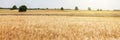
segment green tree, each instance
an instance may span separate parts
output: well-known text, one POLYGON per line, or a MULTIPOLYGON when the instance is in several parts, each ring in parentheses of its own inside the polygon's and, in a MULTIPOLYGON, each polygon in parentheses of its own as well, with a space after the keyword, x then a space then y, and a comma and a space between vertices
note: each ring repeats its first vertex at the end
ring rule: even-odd
POLYGON ((76 5, 75 10, 79 10, 79 9, 76 5))
POLYGON ((15 5, 10 9, 13 10, 17 9, 17 6, 15 5))
POLYGON ((63 6, 62 8, 61 6, 61 10, 64 10, 63 6))
POLYGON ((47 11, 49 8, 46 8, 47 11))
POLYGON ((99 11, 99 9, 96 10, 99 11))
POLYGON ((99 10, 102 11, 102 9, 99 10))
POLYGON ((97 11, 102 11, 102 9, 97 9, 97 11))
POLYGON ((19 7, 19 12, 26 12, 27 10, 27 6, 23 5, 19 7))
POLYGON ((92 8, 88 7, 88 10, 91 11, 91 9, 92 8))

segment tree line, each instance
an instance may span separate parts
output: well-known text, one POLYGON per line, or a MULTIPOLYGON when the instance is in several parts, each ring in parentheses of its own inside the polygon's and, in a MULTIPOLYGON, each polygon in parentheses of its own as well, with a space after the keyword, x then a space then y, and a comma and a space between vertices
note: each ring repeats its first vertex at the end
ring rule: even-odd
MULTIPOLYGON (((11 9, 12 10, 17 10, 18 9, 20 13, 21 12, 26 12, 28 9, 26 5, 22 5, 18 8, 17 7, 15 4, 11 9)), ((79 9, 76 5, 74 9, 75 10, 79 10, 79 9)), ((60 10, 65 10, 64 7, 61 7, 60 10)), ((45 8, 47 9, 40 9, 43 10, 48 10, 50 8, 45 8)), ((88 7, 88 10, 91 11, 91 9, 92 8, 88 7)), ((97 9, 97 11, 102 11, 102 9, 97 9)), ((37 8, 33 10, 39 9, 41 8, 37 8)), ((31 8, 30 10, 32 10, 31 8)))
MULTIPOLYGON (((26 12, 28 8, 27 7, 26 5, 22 5, 18 8, 17 7, 15 4, 11 9, 12 10, 17 10, 18 9, 20 13, 21 12, 26 12)), ((76 5, 75 10, 79 10, 79 9, 76 5)), ((62 6, 60 9, 61 10, 65 10, 62 6)), ((48 10, 50 8, 45 8, 48 10)), ((39 8, 38 7, 38 9, 39 9, 39 8)), ((44 9, 43 8, 43 10, 44 10, 44 9)))
POLYGON ((16 5, 15 5, 10 9, 13 10, 19 9, 19 12, 26 12, 27 10, 27 6, 23 5, 21 5, 18 9, 16 5))

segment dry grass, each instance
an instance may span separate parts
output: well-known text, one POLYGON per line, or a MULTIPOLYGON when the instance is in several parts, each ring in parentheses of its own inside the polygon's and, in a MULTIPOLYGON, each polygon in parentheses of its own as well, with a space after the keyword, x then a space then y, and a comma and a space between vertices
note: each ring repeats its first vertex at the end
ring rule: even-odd
MULTIPOLYGON (((71 16, 73 17, 67 16, 0 16, 0 40, 120 40, 120 17, 81 17, 71 16)), ((0 11, 1 13, 3 12, 1 11, 0 11)), ((14 11, 13 13, 15 13, 14 11)))

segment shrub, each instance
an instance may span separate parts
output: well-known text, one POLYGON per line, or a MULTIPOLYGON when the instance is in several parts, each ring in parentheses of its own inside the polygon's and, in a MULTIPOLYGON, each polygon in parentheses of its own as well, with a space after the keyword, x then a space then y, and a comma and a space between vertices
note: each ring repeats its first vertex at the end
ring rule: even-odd
POLYGON ((46 8, 46 10, 49 10, 49 8, 46 8))
POLYGON ((99 9, 96 10, 99 11, 99 9))
POLYGON ((115 9, 112 11, 120 11, 119 9, 115 9))
POLYGON ((97 11, 102 11, 102 9, 97 9, 97 11))
POLYGON ((91 11, 91 9, 92 8, 88 7, 88 10, 91 11))
POLYGON ((62 8, 61 6, 61 10, 64 10, 63 6, 62 8))
POLYGON ((76 5, 75 10, 79 10, 79 9, 76 5))
POLYGON ((102 11, 102 9, 99 10, 102 11))
POLYGON ((23 5, 19 7, 19 12, 26 12, 27 10, 27 6, 23 5))

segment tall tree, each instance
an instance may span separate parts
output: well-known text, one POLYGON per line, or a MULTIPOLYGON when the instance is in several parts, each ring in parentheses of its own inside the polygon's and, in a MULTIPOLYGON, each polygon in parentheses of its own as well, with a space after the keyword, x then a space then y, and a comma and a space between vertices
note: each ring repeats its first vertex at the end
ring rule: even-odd
POLYGON ((17 6, 15 5, 10 9, 13 10, 17 9, 17 6))
POLYGON ((23 5, 19 7, 19 12, 26 12, 27 10, 27 6, 23 5))
POLYGON ((63 6, 62 8, 61 6, 61 10, 64 10, 63 6))

